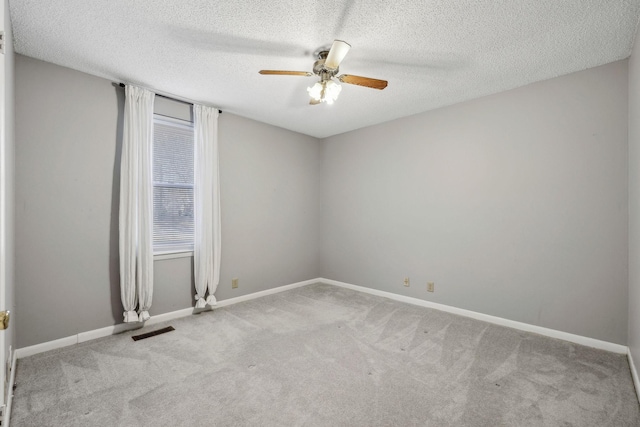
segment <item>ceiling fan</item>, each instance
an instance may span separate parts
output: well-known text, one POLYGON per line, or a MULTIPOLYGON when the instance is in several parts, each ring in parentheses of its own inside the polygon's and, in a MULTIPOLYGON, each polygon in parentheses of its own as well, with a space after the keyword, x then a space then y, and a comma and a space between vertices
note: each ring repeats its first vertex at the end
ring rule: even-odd
POLYGON ((341 75, 336 77, 339 71, 339 66, 349 50, 351 46, 346 42, 339 40, 334 40, 330 50, 320 49, 316 52, 317 59, 314 64, 313 69, 313 73, 300 71, 266 70, 260 70, 259 73, 265 75, 320 76, 320 80, 307 90, 311 98, 310 104, 315 105, 322 103, 332 104, 337 98, 341 90, 341 86, 334 81, 334 77, 342 83, 352 84, 381 90, 387 87, 388 81, 346 74, 341 75))

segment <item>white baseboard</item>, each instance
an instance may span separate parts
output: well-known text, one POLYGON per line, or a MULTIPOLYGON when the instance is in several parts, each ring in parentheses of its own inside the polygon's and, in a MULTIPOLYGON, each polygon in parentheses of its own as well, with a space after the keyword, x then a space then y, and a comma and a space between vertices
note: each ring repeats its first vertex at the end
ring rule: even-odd
POLYGON ((77 343, 80 343, 95 339, 117 334, 131 330, 140 329, 144 327, 171 320, 178 318, 185 317, 194 313, 194 308, 188 308, 152 316, 150 319, 143 323, 139 322, 129 323, 123 323, 111 326, 93 330, 80 333, 77 335, 78 339, 77 343))
POLYGON ((73 335, 59 339, 38 344, 22 348, 15 349, 15 354, 18 359, 31 356, 40 353, 56 349, 73 345, 78 343, 78 339, 77 335, 73 335))
POLYGON ((621 354, 628 354, 628 347, 623 345, 608 342, 560 331, 502 318, 455 307, 415 298, 373 289, 351 284, 323 278, 320 278, 315 281, 320 282, 387 298, 398 301, 420 306, 434 309, 499 325, 563 340, 590 347, 621 354))
MULTIPOLYGON (((219 308, 281 292, 319 282, 383 297, 402 302, 434 309, 499 325, 534 333, 620 354, 630 354, 627 346, 608 342, 520 322, 424 300, 324 278, 317 278, 278 287, 241 296, 220 301, 212 309, 219 308)), ((15 350, 14 358, 19 359, 47 351, 68 346, 127 331, 194 314, 205 310, 195 310, 193 307, 153 316, 143 324, 139 323, 128 324, 124 323, 84 332, 71 336, 15 350)), ((636 387, 640 387, 635 366, 631 363, 636 387)))
POLYGON ((304 281, 278 287, 241 296, 219 301, 217 303, 212 309, 223 307, 234 304, 262 297, 305 286, 311 284, 320 282, 323 279, 313 279, 304 281))
POLYGON ((630 350, 629 348, 628 351, 627 355, 630 368, 634 385, 636 393, 639 402, 640 404, 640 378, 638 377, 638 373, 630 350))
POLYGON ((140 329, 144 327, 171 320, 188 316, 197 313, 223 307, 242 302, 274 294, 308 285, 313 283, 317 283, 320 279, 312 279, 249 294, 220 301, 214 306, 209 309, 199 309, 197 310, 192 307, 157 315, 153 315, 150 319, 143 323, 124 323, 79 333, 78 334, 55 340, 18 349, 15 350, 14 355, 16 359, 27 357, 44 352, 81 343, 91 340, 116 334, 131 330, 140 329))

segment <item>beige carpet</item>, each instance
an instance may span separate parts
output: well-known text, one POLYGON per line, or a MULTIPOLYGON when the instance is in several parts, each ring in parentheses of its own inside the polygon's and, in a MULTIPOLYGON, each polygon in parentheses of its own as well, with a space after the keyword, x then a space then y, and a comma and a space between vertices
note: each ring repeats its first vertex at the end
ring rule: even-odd
POLYGON ((22 359, 18 363, 11 426, 458 426, 640 426, 639 408, 625 356, 598 350, 324 284, 316 284, 147 328, 156 330, 170 324, 177 330, 136 342, 129 337, 142 331, 130 332, 22 359))

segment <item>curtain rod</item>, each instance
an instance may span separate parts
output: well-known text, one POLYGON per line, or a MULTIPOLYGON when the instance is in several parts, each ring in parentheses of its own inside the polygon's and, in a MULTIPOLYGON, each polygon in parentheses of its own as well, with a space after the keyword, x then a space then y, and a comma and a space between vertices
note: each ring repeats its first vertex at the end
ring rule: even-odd
MULTIPOLYGON (((193 105, 195 103, 194 102, 185 98, 182 98, 171 94, 159 93, 154 90, 150 90, 156 95, 165 98, 185 103, 193 105)), ((120 87, 124 88, 126 85, 123 83, 117 83, 120 87)), ((218 109, 219 114, 222 114, 222 110, 218 109)))

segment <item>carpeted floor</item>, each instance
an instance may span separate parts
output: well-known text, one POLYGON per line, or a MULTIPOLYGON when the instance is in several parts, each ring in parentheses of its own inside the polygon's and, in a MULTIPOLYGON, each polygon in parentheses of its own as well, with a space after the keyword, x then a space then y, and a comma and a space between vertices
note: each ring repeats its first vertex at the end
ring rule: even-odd
POLYGON ((316 284, 153 326, 149 330, 172 325, 177 330, 136 342, 129 337, 142 331, 130 332, 18 360, 11 426, 456 426, 640 426, 639 408, 625 356, 598 350, 324 284, 316 284))

